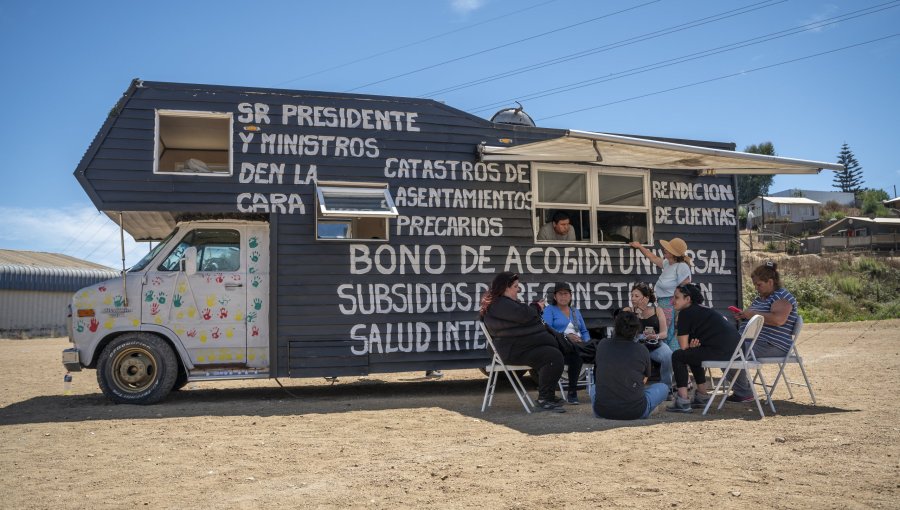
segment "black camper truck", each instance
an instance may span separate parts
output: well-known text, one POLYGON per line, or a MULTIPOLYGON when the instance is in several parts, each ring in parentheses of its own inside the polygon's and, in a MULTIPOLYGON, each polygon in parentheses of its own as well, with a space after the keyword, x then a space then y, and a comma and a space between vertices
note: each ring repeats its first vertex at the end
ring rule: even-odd
POLYGON ((73 297, 70 326, 73 346, 62 355, 67 369, 96 368, 101 389, 116 402, 153 403, 189 380, 360 375, 382 372, 478 367, 488 359, 476 320, 480 296, 496 273, 509 269, 522 274, 524 301, 542 298, 557 280, 568 282, 589 326, 606 325, 613 309, 627 303, 631 283, 656 280, 658 269, 626 243, 636 240, 659 252, 659 240, 680 237, 687 242, 694 261, 694 278, 717 310, 741 302, 735 173, 813 173, 836 165, 734 152, 734 144, 627 136, 536 127, 521 109, 502 110, 491 122, 431 100, 350 94, 134 81, 112 111, 74 173, 95 205, 139 241, 158 241, 154 249, 120 278, 82 289, 73 297), (541 241, 536 233, 560 209, 570 215, 576 241, 541 241))

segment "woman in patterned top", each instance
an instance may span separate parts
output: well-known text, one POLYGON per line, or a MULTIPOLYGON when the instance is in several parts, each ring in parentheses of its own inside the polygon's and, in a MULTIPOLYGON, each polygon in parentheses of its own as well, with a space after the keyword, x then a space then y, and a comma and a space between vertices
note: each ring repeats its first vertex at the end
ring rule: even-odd
MULTIPOLYGON (((784 357, 792 346, 793 340, 792 334, 798 318, 798 304, 793 295, 782 287, 776 263, 768 261, 751 272, 751 280, 758 294, 749 307, 734 315, 735 319, 742 322, 740 331, 742 335, 749 319, 756 315, 764 316, 764 324, 753 350, 756 357, 784 357)), ((734 402, 744 402, 753 400, 746 374, 742 372, 735 384, 733 393, 727 400, 734 402)))

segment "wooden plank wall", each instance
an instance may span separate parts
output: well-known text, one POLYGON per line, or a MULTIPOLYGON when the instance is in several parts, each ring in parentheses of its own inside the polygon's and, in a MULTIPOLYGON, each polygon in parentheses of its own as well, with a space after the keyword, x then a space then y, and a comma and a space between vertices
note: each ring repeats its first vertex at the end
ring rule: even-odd
MULTIPOLYGON (((589 326, 607 324, 614 308, 627 304, 630 285, 639 280, 655 282, 659 271, 625 245, 540 246, 534 251, 531 217, 531 170, 527 163, 477 164, 476 147, 482 141, 495 146, 505 137, 517 145, 560 135, 554 130, 501 127, 432 101, 316 93, 248 92, 235 89, 146 84, 128 100, 84 172, 106 209, 214 212, 273 212, 253 205, 254 200, 268 201, 275 194, 291 195, 303 203, 290 214, 279 213, 274 231, 276 290, 276 376, 341 375, 476 366, 486 359, 476 321, 479 298, 495 273, 508 268, 521 273, 527 301, 541 297, 559 279, 575 287, 575 298, 589 326), (233 176, 153 175, 153 109, 229 112, 234 113, 233 176), (402 217, 390 220, 390 242, 315 241, 314 178, 324 181, 388 182, 402 217), (281 117, 285 105, 401 112, 404 123, 389 130, 297 125, 297 116, 281 117), (362 154, 334 155, 334 139, 326 156, 319 137, 319 154, 278 154, 278 147, 263 143, 263 137, 305 135, 352 138, 362 154), (471 227, 448 232, 424 227, 436 217, 441 225, 463 222, 471 227), (266 182, 274 165, 284 165, 282 181, 266 182), (425 160, 445 168, 428 175, 421 171, 425 160), (248 118, 248 106, 269 116, 248 118), (417 194, 433 190, 438 194, 419 202, 417 194), (401 160, 405 166, 418 165, 419 171, 400 172, 401 160)), ((651 172, 655 240, 683 237, 696 257, 695 281, 703 285, 714 306, 721 309, 738 302, 736 208, 731 177, 699 177, 682 172, 651 172), (732 193, 719 196, 693 192, 705 185, 732 193)))

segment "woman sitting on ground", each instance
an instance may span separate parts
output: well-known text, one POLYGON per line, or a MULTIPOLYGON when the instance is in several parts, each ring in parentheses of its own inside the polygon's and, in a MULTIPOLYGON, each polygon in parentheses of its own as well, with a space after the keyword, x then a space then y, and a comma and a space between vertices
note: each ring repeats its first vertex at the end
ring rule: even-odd
POLYGON ((519 275, 507 271, 498 274, 493 280, 490 287, 481 300, 480 314, 491 335, 500 358, 507 364, 529 366, 538 374, 539 386, 537 409, 559 412, 565 412, 561 405, 565 402, 554 394, 563 370, 564 363, 563 354, 555 334, 545 325, 536 309, 543 309, 543 303, 539 303, 536 308, 518 301, 518 294, 520 290, 519 275))
MULTIPOLYGON (((747 321, 755 315, 763 315, 764 323, 753 350, 755 357, 785 357, 793 344, 793 331, 799 317, 797 301, 791 293, 782 287, 776 263, 768 261, 751 272, 751 280, 758 294, 749 307, 734 315, 735 319, 741 322, 740 333, 743 334, 747 321)), ((754 400, 745 372, 741 371, 740 375, 733 386, 733 394, 726 399, 733 402, 744 402, 754 400)))
POLYGON ((673 380, 672 363, 672 349, 666 344, 668 327, 666 316, 660 307, 655 306, 656 299, 654 291, 647 283, 639 282, 632 287, 631 294, 631 300, 632 306, 623 308, 623 311, 631 311, 636 314, 641 323, 643 334, 643 343, 650 352, 650 359, 660 364, 660 382, 671 388, 673 380))
POLYGON ((633 312, 623 311, 616 315, 614 325, 615 337, 601 340, 596 345, 595 372, 595 387, 591 388, 591 398, 595 415, 602 418, 621 420, 646 419, 658 405, 665 400, 669 392, 669 386, 661 383, 656 383, 644 388, 651 371, 650 355, 646 348, 637 343, 636 339, 641 327, 641 322, 633 312))
POLYGON ((722 315, 713 309, 702 306, 704 299, 699 286, 691 284, 677 286, 673 298, 673 304, 678 312, 677 337, 681 349, 672 354, 673 369, 677 393, 672 406, 668 407, 667 411, 690 413, 693 408, 701 408, 705 406, 708 398, 705 373, 701 363, 708 360, 727 361, 736 349, 740 336, 734 326, 722 315), (697 387, 693 400, 688 397, 688 368, 693 374, 697 387))
MULTIPOLYGON (((571 288, 569 284, 562 282, 555 285, 550 303, 543 309, 543 319, 546 324, 563 335, 575 345, 584 345, 590 341, 590 336, 583 318, 578 309, 571 305, 572 297, 571 288)), ((577 392, 577 386, 583 364, 581 350, 573 349, 570 353, 566 353, 564 357, 568 372, 568 384, 566 401, 574 405, 579 403, 577 392)), ((593 363, 593 355, 588 360, 593 363)))

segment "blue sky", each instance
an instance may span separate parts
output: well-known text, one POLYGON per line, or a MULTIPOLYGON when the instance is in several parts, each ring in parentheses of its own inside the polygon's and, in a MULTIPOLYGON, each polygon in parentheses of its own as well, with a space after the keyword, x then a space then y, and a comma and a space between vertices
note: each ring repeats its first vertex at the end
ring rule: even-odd
MULTIPOLYGON (((780 156, 834 162, 842 144, 848 143, 862 166, 866 187, 883 188, 892 196, 900 180, 900 158, 896 149, 900 104, 900 1, 627 0, 622 2, 521 0, 346 1, 316 2, 273 1, 239 2, 1 1, 0 5, 3 117, 0 127, 0 173, 7 185, 1 207, 0 248, 60 252, 112 266, 120 266, 116 228, 95 210, 72 173, 110 110, 135 76, 147 80, 432 97, 485 118, 519 97, 539 126, 617 133, 735 142, 739 148, 771 140, 780 156), (532 98, 587 81, 595 83, 559 93, 532 98), (838 23, 811 25, 842 15, 838 23)), ((831 172, 815 176, 777 176, 772 191, 790 188, 833 190, 831 172)), ((128 242, 128 265, 136 261, 147 248, 128 242)))

